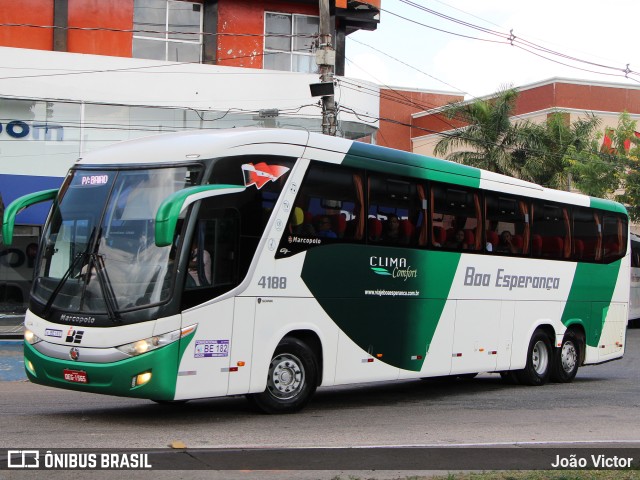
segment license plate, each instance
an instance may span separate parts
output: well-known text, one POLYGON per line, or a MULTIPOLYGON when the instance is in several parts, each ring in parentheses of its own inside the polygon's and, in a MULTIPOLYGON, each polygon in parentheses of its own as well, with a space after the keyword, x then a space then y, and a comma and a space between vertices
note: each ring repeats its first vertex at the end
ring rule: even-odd
POLYGON ((64 369, 63 374, 66 381, 77 383, 85 383, 83 384, 89 383, 88 380, 87 373, 83 371, 64 369))

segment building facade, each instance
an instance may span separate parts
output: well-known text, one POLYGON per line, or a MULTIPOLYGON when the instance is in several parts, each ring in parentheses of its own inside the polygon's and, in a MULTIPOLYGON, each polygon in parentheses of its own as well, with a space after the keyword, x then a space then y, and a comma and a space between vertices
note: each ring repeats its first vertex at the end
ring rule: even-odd
MULTIPOLYGON (((616 127, 621 113, 628 112, 632 120, 640 121, 640 88, 624 84, 596 82, 562 78, 554 78, 517 88, 519 93, 516 103, 513 118, 519 120, 526 120, 536 123, 542 123, 552 114, 561 112, 567 115, 567 120, 570 124, 579 118, 583 118, 588 114, 595 114, 601 121, 600 129, 604 132, 608 129, 616 127)), ((460 120, 447 118, 443 113, 444 108, 435 108, 412 114, 412 152, 428 155, 433 155, 434 148, 442 135, 457 128, 466 127, 460 120)))
MULTIPOLYGON (((308 86, 319 81, 315 54, 319 44, 320 0, 24 0, 20 2, 0 0, 0 206, 26 193, 59 186, 69 167, 86 152, 120 141, 158 133, 188 129, 254 127, 299 128, 321 132, 322 112, 318 97, 312 97, 308 86)), ((392 102, 394 89, 382 93, 378 85, 358 80, 348 80, 354 88, 340 88, 344 73, 346 36, 358 30, 376 30, 380 14, 380 0, 329 0, 330 27, 335 51, 336 88, 339 94, 338 133, 344 137, 406 149, 410 149, 410 114, 425 109, 426 104, 445 104, 452 96, 438 92, 405 92, 423 103, 392 102)), ((8 248, 0 243, 0 311, 24 308, 30 283, 37 241, 49 206, 43 205, 28 209, 19 215, 13 247, 8 248)))

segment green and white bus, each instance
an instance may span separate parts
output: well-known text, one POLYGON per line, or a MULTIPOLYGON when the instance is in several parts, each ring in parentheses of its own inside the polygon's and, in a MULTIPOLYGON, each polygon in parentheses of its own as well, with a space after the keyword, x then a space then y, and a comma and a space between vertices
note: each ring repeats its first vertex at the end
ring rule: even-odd
POLYGON ((605 362, 623 357, 628 312, 630 271, 628 217, 622 204, 544 187, 451 162, 303 131, 239 130, 170 133, 122 143, 87 154, 72 167, 61 188, 21 197, 6 209, 3 227, 5 242, 10 241, 16 212, 36 202, 54 200, 41 240, 25 329, 25 366, 30 381, 56 387, 165 402, 244 394, 265 412, 292 412, 304 407, 318 386, 443 376, 471 376, 480 372, 498 372, 510 381, 531 385, 571 381, 580 366, 605 362))

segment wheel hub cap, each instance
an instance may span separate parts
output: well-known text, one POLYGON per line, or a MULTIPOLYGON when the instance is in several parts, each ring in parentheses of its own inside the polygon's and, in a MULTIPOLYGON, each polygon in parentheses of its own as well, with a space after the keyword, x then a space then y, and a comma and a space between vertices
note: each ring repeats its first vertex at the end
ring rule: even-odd
POLYGON ((561 354, 561 359, 562 367, 565 372, 570 372, 574 369, 577 362, 577 352, 573 343, 571 342, 567 342, 563 344, 561 354))
POLYGON ((534 346, 532 353, 532 363, 535 371, 540 375, 544 374, 547 368, 548 364, 548 352, 544 342, 538 341, 534 346))
POLYGON ((272 395, 282 399, 292 398, 298 394, 304 385, 304 372, 300 360, 296 357, 290 354, 283 354, 275 357, 270 364, 270 370, 268 380, 268 388, 272 395))

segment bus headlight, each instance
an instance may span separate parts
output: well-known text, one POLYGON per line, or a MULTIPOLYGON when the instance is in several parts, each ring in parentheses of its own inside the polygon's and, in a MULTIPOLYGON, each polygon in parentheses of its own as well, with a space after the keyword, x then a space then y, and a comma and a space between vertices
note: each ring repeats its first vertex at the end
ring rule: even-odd
POLYGON ((195 330, 196 325, 192 325, 192 326, 155 336, 140 340, 116 347, 117 349, 126 354, 132 356, 140 355, 172 343, 195 330))
POLYGON ((28 343, 32 345, 41 341, 43 340, 39 337, 32 331, 28 329, 24 329, 24 340, 28 343))

